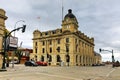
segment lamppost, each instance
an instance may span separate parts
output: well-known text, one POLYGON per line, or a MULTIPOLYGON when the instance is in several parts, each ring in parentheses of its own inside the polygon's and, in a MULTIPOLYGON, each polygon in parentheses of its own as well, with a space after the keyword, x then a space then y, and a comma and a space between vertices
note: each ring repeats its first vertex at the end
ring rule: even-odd
MULTIPOLYGON (((16 49, 13 54, 12 52, 12 68, 14 68, 14 54, 16 53, 16 49)), ((17 24, 20 22, 26 22, 24 20, 20 20, 16 22, 14 28, 15 29, 17 24)), ((14 38, 15 36, 15 30, 14 32, 14 38)))
MULTIPOLYGON (((20 20, 16 22, 14 28, 15 29, 17 24, 17 23, 22 22, 26 22, 24 20, 20 20)), ((14 32, 14 38, 15 36, 15 31, 14 32)))
POLYGON ((105 51, 112 53, 112 67, 114 67, 114 63, 115 61, 113 53, 113 49, 112 51, 108 50, 105 50, 100 48, 99 50, 100 52, 105 51))
POLYGON ((11 33, 17 30, 18 31, 20 29, 22 29, 22 33, 24 33, 26 28, 26 25, 23 25, 23 27, 19 27, 15 29, 14 29, 10 32, 7 34, 5 31, 4 42, 4 47, 3 58, 2 69, 5 70, 6 70, 5 64, 6 62, 5 61, 5 57, 7 50, 7 45, 6 47, 7 41, 8 36, 9 37, 11 33))

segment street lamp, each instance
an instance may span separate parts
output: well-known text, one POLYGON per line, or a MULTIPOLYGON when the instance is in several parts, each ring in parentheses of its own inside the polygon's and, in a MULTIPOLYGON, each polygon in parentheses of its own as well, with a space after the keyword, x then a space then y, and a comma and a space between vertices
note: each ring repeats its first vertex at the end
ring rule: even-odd
POLYGON ((112 51, 108 50, 105 50, 100 48, 99 50, 100 52, 105 51, 112 53, 112 67, 114 67, 114 63, 115 59, 114 60, 113 49, 112 51))
POLYGON ((17 31, 21 29, 22 29, 23 32, 23 28, 25 33, 25 30, 26 26, 22 26, 24 27, 19 27, 15 29, 14 29, 10 32, 7 34, 7 32, 5 32, 4 41, 4 47, 3 58, 2 69, 5 70, 6 70, 5 63, 5 56, 7 49, 6 42, 7 44, 7 39, 11 34, 11 33, 16 31, 17 29, 17 31))
MULTIPOLYGON (((16 26, 19 22, 26 22, 24 20, 20 20, 16 22, 14 27, 15 30, 16 26)), ((12 69, 14 67, 14 54, 12 55, 12 69)), ((14 37, 15 37, 15 31, 14 31, 14 37)), ((24 29, 22 29, 22 33, 24 29)), ((26 26, 26 25, 23 25, 23 26, 26 26)), ((16 53, 14 52, 14 53, 16 53)), ((25 27, 26 28, 26 27, 25 27)))
MULTIPOLYGON (((17 23, 22 22, 26 23, 25 22, 24 20, 20 20, 16 22, 14 28, 15 29, 17 24, 17 23)), ((14 38, 15 36, 15 31, 14 32, 14 38)))

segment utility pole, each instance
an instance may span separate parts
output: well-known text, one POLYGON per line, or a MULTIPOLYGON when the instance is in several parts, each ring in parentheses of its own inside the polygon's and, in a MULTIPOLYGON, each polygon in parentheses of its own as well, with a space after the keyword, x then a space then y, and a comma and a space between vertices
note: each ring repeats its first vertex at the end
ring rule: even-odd
POLYGON ((62 1, 62 20, 63 22, 63 17, 64 13, 63 15, 64 11, 63 2, 63 0, 62 1))

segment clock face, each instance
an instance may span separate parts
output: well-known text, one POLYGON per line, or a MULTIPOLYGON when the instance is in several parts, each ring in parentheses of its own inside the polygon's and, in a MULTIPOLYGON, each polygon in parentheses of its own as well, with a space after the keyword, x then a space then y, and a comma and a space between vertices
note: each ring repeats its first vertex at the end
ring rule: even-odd
POLYGON ((66 19, 67 23, 69 20, 70 19, 66 19))

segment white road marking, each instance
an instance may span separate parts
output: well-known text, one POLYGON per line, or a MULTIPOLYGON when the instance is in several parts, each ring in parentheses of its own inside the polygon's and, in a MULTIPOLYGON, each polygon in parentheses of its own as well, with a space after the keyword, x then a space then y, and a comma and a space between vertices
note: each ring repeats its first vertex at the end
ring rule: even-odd
POLYGON ((49 74, 43 73, 38 73, 38 72, 35 74, 40 74, 49 76, 54 77, 64 78, 74 80, 82 80, 84 79, 75 78, 68 76, 70 77, 58 75, 49 74))
POLYGON ((111 70, 106 76, 107 77, 109 77, 112 72, 116 70, 115 68, 111 70))
MULTIPOLYGON (((75 78, 68 76, 70 77, 65 76, 57 75, 45 73, 35 72, 35 74, 39 74, 48 76, 53 77, 66 78, 66 79, 75 80, 82 80, 84 79, 75 78)), ((7 77, 13 77, 13 75, 7 74, 6 75, 0 76, 0 78, 7 77)), ((16 76, 22 76, 26 74, 21 73, 17 73, 16 76)), ((29 74, 34 74, 32 73, 26 73, 29 74)), ((14 73, 12 72, 7 72, 10 73, 14 73)))

